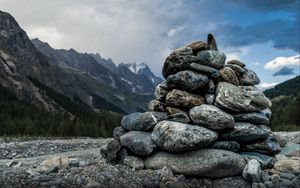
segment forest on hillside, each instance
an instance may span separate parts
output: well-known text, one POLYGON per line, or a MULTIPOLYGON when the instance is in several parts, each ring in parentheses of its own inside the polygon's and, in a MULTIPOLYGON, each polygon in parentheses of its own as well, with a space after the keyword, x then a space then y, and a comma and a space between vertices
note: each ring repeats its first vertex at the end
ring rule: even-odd
POLYGON ((300 75, 294 78, 280 84, 271 89, 269 89, 264 92, 266 96, 270 98, 272 102, 272 108, 271 106, 272 114, 270 125, 273 131, 300 131, 300 75))
POLYGON ((22 135, 35 136, 39 135, 46 136, 80 136, 103 137, 110 137, 114 128, 119 125, 122 116, 120 114, 104 111, 100 113, 96 113, 84 107, 78 105, 71 100, 57 93, 53 93, 57 100, 64 101, 64 106, 70 109, 72 108, 76 117, 73 121, 68 116, 55 113, 45 111, 47 110, 40 109, 30 104, 28 104, 17 99, 15 95, 4 88, 0 86, 0 135, 22 135))

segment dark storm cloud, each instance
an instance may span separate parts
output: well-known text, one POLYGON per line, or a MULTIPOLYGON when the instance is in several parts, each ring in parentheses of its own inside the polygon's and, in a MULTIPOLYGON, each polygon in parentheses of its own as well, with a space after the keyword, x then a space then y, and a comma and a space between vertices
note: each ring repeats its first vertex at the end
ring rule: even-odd
POLYGON ((295 73, 294 74, 294 69, 292 68, 290 68, 286 66, 283 67, 272 75, 275 76, 281 76, 294 75, 295 73))
POLYGON ((223 41, 225 46, 244 46, 253 44, 262 43, 272 42, 274 48, 279 49, 291 49, 298 53, 300 44, 299 33, 299 20, 294 21, 288 20, 273 20, 268 22, 259 23, 245 27, 237 25, 229 24, 223 24, 219 25, 215 31, 219 36, 219 38, 223 41))

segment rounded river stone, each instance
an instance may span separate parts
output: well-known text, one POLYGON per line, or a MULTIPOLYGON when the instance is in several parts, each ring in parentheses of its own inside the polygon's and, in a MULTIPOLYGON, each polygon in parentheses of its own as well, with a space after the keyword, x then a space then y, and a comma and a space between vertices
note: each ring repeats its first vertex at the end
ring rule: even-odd
POLYGON ((179 89, 191 92, 198 91, 207 83, 208 83, 208 78, 207 76, 193 71, 187 70, 185 71, 181 71, 173 75, 170 75, 166 80, 166 81, 168 88, 173 89, 179 89))
POLYGON ((206 147, 211 145, 217 140, 218 136, 217 132, 198 126, 182 123, 170 121, 162 121, 157 123, 152 133, 152 139, 156 145, 164 150, 169 151, 183 151, 198 148, 206 147))
POLYGON ((134 153, 140 155, 150 155, 153 151, 153 150, 156 146, 153 142, 151 138, 151 132, 135 131, 130 131, 120 137, 120 141, 121 145, 126 147, 134 153))
POLYGON ((166 101, 167 105, 175 107, 183 108, 184 109, 188 109, 194 106, 200 105, 205 103, 205 98, 199 95, 192 94, 185 91, 177 90, 178 89, 173 89, 168 93, 166 97, 166 101))
POLYGON ((145 131, 152 130, 157 122, 167 119, 167 114, 163 112, 148 112, 142 113, 136 112, 138 113, 133 113, 125 116, 122 118, 121 123, 122 127, 126 129, 126 130, 135 131, 145 131))
POLYGON ((197 149, 192 151, 177 153, 170 153, 162 151, 158 152, 151 156, 146 159, 145 163, 147 168, 154 169, 160 169, 166 166, 176 173, 180 174, 198 176, 212 178, 219 178, 237 175, 241 174, 242 171, 246 163, 242 156, 233 152, 217 149, 197 149))
POLYGON ((221 130, 219 129, 224 129, 233 128, 235 122, 233 116, 212 105, 203 104, 199 106, 196 106, 190 109, 189 114, 190 117, 193 122, 202 126, 212 129, 221 130))
POLYGON ((224 53, 218 51, 212 50, 203 50, 205 51, 201 51, 197 54, 197 58, 200 60, 200 64, 201 64, 205 65, 210 66, 217 69, 222 69, 224 67, 225 63, 225 61, 226 57, 224 53))
POLYGON ((232 129, 227 132, 223 133, 221 136, 221 138, 228 140, 232 140, 244 142, 251 142, 259 140, 265 139, 268 137, 269 133, 267 130, 259 128, 258 126, 248 123, 237 122, 232 129))

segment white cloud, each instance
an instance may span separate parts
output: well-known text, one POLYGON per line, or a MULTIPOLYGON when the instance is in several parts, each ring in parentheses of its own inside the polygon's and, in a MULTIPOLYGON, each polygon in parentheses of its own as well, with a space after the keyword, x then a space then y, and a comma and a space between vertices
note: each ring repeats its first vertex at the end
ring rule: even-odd
POLYGON ((259 88, 263 91, 267 89, 272 88, 279 83, 260 83, 262 84, 258 85, 258 89, 259 88))
POLYGON ((62 41, 61 41, 63 38, 64 37, 62 33, 61 33, 54 27, 29 27, 26 32, 28 33, 29 38, 33 39, 34 38, 38 38, 43 41, 47 42, 53 45, 54 48, 61 48, 62 41))
POLYGON ((300 65, 300 55, 294 55, 296 56, 284 57, 278 57, 271 61, 265 64, 264 67, 266 69, 273 70, 277 68, 284 67, 282 66, 296 65, 300 65))

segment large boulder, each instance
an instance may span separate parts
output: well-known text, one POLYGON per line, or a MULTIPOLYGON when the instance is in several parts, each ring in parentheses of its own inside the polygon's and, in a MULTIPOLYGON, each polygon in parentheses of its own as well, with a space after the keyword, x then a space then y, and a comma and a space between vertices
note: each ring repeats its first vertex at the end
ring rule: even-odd
POLYGON ((198 58, 200 62, 198 63, 205 65, 210 66, 217 69, 222 69, 224 67, 225 63, 225 61, 226 57, 224 53, 218 51, 212 50, 203 50, 205 51, 201 51, 197 54, 197 58, 198 58))
POLYGON ((138 113, 133 113, 125 116, 122 118, 121 123, 122 127, 126 129, 126 130, 135 131, 145 131, 152 130, 157 122, 167 119, 167 114, 162 112, 148 112, 142 113, 136 112, 138 113))
POLYGON ((246 122, 258 125, 263 124, 263 125, 267 125, 269 122, 269 120, 265 114, 261 112, 252 112, 248 113, 241 113, 233 114, 235 121, 240 122, 246 122))
POLYGON ((141 155, 150 155, 153 151, 153 150, 156 146, 153 142, 151 138, 151 132, 135 131, 130 131, 120 137, 120 139, 121 145, 126 147, 131 151, 136 154, 141 155))
POLYGON ((160 121, 155 127, 152 133, 151 137, 155 144, 164 150, 169 151, 181 151, 190 150, 195 148, 199 148, 206 147, 211 145, 217 140, 218 136, 217 132, 198 126, 187 124, 177 122, 167 121, 160 121))
POLYGON ((269 136, 269 132, 267 130, 259 128, 258 126, 248 123, 237 122, 232 129, 228 131, 223 133, 221 136, 221 138, 228 140, 233 140, 243 142, 251 142, 259 140, 265 139, 269 136))
POLYGON ((217 129, 215 130, 224 129, 233 128, 235 122, 233 116, 227 113, 212 105, 210 105, 202 104, 204 105, 196 106, 190 109, 189 114, 190 117, 193 122, 202 126, 212 129, 217 129))
POLYGON ((168 93, 166 97, 166 101, 167 105, 181 108, 188 109, 194 106, 200 105, 205 103, 205 98, 199 95, 192 94, 188 92, 175 89, 173 89, 168 93))
POLYGON ((216 89, 216 94, 215 105, 221 108, 223 108, 231 110, 237 112, 249 112, 258 111, 271 107, 271 101, 259 90, 251 86, 244 87, 242 86, 237 86, 224 82, 219 82, 216 89))
POLYGON ((198 150, 187 151, 189 152, 176 153, 158 152, 151 156, 146 159, 145 163, 147 168, 154 169, 160 169, 165 166, 169 167, 173 172, 180 174, 199 176, 211 178, 218 178, 232 176, 237 175, 241 173, 246 163, 244 159, 239 155, 233 152, 228 151, 224 150, 214 149, 196 149, 198 150))
POLYGON ((195 92, 200 90, 208 81, 208 77, 206 75, 192 71, 188 70, 184 71, 181 71, 173 75, 168 76, 168 77, 166 80, 166 81, 168 88, 173 89, 179 89, 191 92, 195 92))

